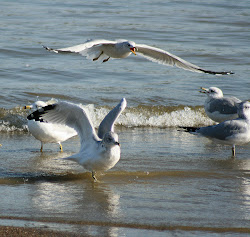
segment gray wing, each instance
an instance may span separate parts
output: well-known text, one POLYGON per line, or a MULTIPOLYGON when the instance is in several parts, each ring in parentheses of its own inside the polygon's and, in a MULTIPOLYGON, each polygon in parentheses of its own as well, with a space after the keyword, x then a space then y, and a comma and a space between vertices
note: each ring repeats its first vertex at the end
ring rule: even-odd
POLYGON ((140 54, 148 59, 152 61, 171 66, 176 66, 185 70, 191 71, 194 72, 202 73, 215 74, 213 75, 220 74, 224 75, 229 74, 234 74, 231 72, 218 72, 206 70, 188 62, 179 57, 161 49, 149 46, 148 45, 138 44, 137 46, 136 44, 137 53, 140 54))
POLYGON ((99 139, 97 136, 91 121, 86 111, 78 105, 67 102, 60 102, 55 104, 44 107, 32 113, 29 117, 38 121, 44 122, 48 122, 56 124, 56 123, 66 125, 75 129, 77 132, 81 140, 81 144, 85 146, 86 145, 94 141, 98 141, 99 139))
POLYGON ((196 134, 197 133, 209 138, 215 138, 221 140, 226 140, 230 137, 237 134, 244 133, 246 128, 245 129, 245 124, 243 120, 239 119, 235 119, 233 120, 229 120, 213 126, 204 127, 200 127, 202 128, 196 130, 196 134))
POLYGON ((211 102, 209 104, 208 111, 211 113, 218 111, 219 112, 222 114, 237 114, 238 107, 241 102, 240 100, 234 97, 230 97, 226 98, 226 97, 221 99, 217 99, 211 100, 211 102))
POLYGON ((123 98, 118 105, 109 112, 105 117, 101 123, 98 130, 98 137, 102 139, 105 133, 106 133, 109 131, 113 131, 114 133, 114 124, 115 122, 122 112, 126 107, 127 103, 125 98, 123 98))

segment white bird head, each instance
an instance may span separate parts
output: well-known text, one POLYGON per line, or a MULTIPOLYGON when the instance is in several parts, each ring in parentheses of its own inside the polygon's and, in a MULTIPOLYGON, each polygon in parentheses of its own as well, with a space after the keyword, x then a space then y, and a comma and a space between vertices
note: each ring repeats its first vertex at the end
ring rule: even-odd
POLYGON ((58 100, 57 100, 53 98, 47 101, 48 102, 41 101, 37 101, 35 102, 31 105, 24 106, 23 109, 32 109, 36 110, 46 106, 49 105, 54 104, 58 102, 58 100))
POLYGON ((238 110, 238 114, 240 118, 246 119, 250 120, 250 103, 249 101, 245 101, 245 102, 240 103, 238 110))
POLYGON ((37 101, 31 105, 24 106, 23 108, 26 109, 39 109, 43 107, 47 106, 47 103, 42 101, 37 101))
POLYGON ((34 109, 35 108, 38 109, 44 107, 48 105, 46 102, 41 101, 37 101, 32 105, 34 109))
POLYGON ((215 87, 209 87, 208 89, 206 88, 200 87, 202 88, 199 88, 203 90, 199 92, 204 93, 209 97, 214 98, 221 98, 223 97, 223 93, 219 88, 215 87))
POLYGON ((118 43, 122 45, 121 46, 125 51, 130 52, 131 52, 136 55, 135 49, 136 50, 135 42, 131 41, 125 41, 118 43))
POLYGON ((111 131, 110 131, 106 133, 105 133, 104 137, 102 141, 102 142, 106 147, 110 147, 118 145, 119 147, 120 145, 120 143, 118 141, 118 135, 115 133, 111 131))

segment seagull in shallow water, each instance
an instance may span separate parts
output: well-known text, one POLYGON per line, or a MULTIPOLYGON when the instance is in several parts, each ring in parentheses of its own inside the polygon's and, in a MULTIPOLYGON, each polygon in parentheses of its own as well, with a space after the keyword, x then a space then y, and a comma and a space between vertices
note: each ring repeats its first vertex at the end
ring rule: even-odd
POLYGON ((103 62, 107 62, 111 58, 124 58, 128 57, 131 53, 140 55, 146 58, 151 61, 170 66, 176 66, 180 68, 194 72, 211 74, 218 75, 222 75, 233 74, 233 72, 219 72, 207 70, 199 67, 186 61, 181 58, 161 49, 143 44, 137 44, 133 41, 123 40, 112 41, 101 39, 99 40, 90 40, 83 44, 78 45, 70 47, 57 49, 53 49, 45 46, 43 46, 46 50, 51 51, 57 53, 65 52, 72 53, 78 53, 94 61, 99 60, 103 62))
MULTIPOLYGON (((41 141, 41 146, 40 150, 42 153, 43 149, 43 144, 48 143, 58 143, 60 147, 60 150, 63 151, 62 147, 61 142, 65 141, 70 138, 77 135, 77 132, 73 129, 67 126, 59 124, 47 123, 42 123, 39 121, 34 120, 34 119, 29 116, 27 117, 28 121, 28 128, 30 132, 37 140, 41 141)), ((52 99, 52 100, 46 102, 42 101, 37 101, 31 105, 24 106, 24 109, 31 109, 35 111, 36 110, 46 106, 52 103, 55 103, 56 101, 52 99)))
POLYGON ((186 127, 181 127, 183 128, 188 132, 206 137, 221 143, 223 144, 227 144, 232 146, 232 155, 234 158, 235 154, 235 145, 241 145, 246 144, 250 142, 250 102, 247 101, 240 103, 238 110, 238 119, 228 120, 213 126, 201 127, 202 128, 186 127))
POLYGON ((106 171, 114 167, 120 158, 120 145, 118 141, 118 135, 114 131, 114 124, 117 119, 125 108, 127 104, 126 100, 124 97, 118 105, 109 112, 100 124, 97 135, 87 112, 81 106, 67 102, 58 102, 58 103, 46 106, 32 113, 29 117, 31 119, 37 120, 35 121, 56 123, 66 125, 76 130, 80 138, 81 147, 79 153, 73 155, 64 159, 72 160, 79 163, 81 165, 87 170, 92 172, 92 177, 96 182, 95 173, 99 171, 106 171))
POLYGON ((209 118, 215 121, 216 122, 223 122, 223 121, 237 118, 238 116, 237 110, 239 105, 242 101, 235 97, 223 97, 223 93, 222 90, 216 87, 209 87, 208 89, 201 87, 202 91, 199 92, 207 94, 207 98, 204 105, 205 111, 209 118))

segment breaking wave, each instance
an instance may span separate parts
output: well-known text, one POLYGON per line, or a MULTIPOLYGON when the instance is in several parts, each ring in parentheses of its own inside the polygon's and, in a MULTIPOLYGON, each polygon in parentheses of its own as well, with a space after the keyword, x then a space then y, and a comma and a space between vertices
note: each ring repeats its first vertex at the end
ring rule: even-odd
MULTIPOLYGON (((140 105, 136 107, 127 107, 116 122, 116 125, 123 126, 128 128, 139 127, 148 127, 163 128, 185 126, 205 126, 212 125, 213 121, 209 119, 206 115, 202 106, 189 107, 184 105, 174 106, 154 106, 140 105)), ((0 108, 0 132, 28 132, 26 116, 32 112, 21 107, 14 107, 16 108, 8 109, 0 108)), ((88 112, 90 116, 95 127, 98 127, 102 120, 110 110, 110 107, 96 107, 92 104, 83 106, 88 112)))

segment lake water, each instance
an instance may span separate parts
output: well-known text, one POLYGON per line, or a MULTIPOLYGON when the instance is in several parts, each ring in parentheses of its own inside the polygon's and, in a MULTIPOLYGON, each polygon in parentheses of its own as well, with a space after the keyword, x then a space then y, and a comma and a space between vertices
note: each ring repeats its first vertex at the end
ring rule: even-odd
POLYGON ((209 140, 178 131, 178 126, 206 126, 214 123, 205 115, 203 107, 205 95, 198 92, 200 87, 215 86, 221 88, 226 96, 235 96, 242 100, 250 99, 249 91, 250 57, 249 43, 250 1, 214 0, 206 2, 200 0, 188 1, 86 1, 78 0, 54 1, 2 0, 0 11, 0 26, 1 30, 0 45, 0 144, 0 225, 41 227, 74 233, 86 236, 247 236, 250 232, 250 144, 236 147, 236 159, 231 159, 231 147, 213 143, 209 140), (99 182, 94 184, 90 174, 77 164, 60 159, 72 155, 79 150, 78 136, 63 143, 64 153, 59 152, 58 144, 45 144, 44 152, 40 153, 40 142, 28 133, 26 117, 30 111, 24 111, 22 107, 39 99, 44 101, 54 98, 84 105, 89 111, 96 127, 110 109, 118 103, 123 96, 127 99, 128 106, 117 122, 115 129, 119 136, 122 151, 120 160, 114 168, 98 176, 99 182), (70 54, 64 55, 49 53, 41 45, 58 48, 84 43, 88 39, 126 39, 164 49, 208 70, 221 71, 234 71, 234 76, 216 76, 190 72, 177 68, 164 66, 133 55, 125 59, 99 63, 87 60, 79 55, 70 54))

